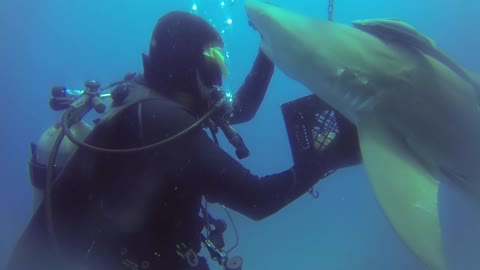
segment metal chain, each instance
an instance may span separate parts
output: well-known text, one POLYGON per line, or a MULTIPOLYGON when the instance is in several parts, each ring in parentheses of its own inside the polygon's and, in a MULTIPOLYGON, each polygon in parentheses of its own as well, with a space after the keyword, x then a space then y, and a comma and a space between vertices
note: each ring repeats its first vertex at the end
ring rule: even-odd
MULTIPOLYGON (((328 11, 328 19, 329 21, 333 21, 334 4, 334 0, 329 0, 328 11)), ((319 192, 317 191, 312 187, 308 191, 313 198, 318 199, 319 197, 319 192)), ((321 178, 327 177, 330 174, 334 172, 332 171, 328 172, 321 178)))
POLYGON ((328 11, 328 19, 329 21, 333 21, 334 4, 334 0, 329 0, 328 11))

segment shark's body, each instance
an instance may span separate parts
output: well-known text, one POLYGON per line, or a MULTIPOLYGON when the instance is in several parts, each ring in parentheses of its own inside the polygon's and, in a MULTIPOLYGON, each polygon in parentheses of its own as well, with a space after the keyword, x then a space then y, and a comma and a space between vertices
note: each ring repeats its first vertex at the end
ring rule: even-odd
MULTIPOLYGON (((378 200, 395 229, 406 243, 431 269, 440 270, 448 269, 439 214, 439 190, 441 186, 458 191, 463 204, 480 211, 480 109, 472 85, 439 61, 417 50, 394 44, 388 44, 374 36, 350 26, 304 16, 266 3, 246 0, 247 14, 252 24, 262 36, 262 48, 271 60, 288 76, 300 82, 354 123, 358 130, 363 159, 373 188, 378 200)), ((473 233, 480 234, 480 230, 474 228, 473 233)), ((470 74, 477 83, 479 78, 470 74)), ((476 247, 480 252, 480 243, 476 247)))

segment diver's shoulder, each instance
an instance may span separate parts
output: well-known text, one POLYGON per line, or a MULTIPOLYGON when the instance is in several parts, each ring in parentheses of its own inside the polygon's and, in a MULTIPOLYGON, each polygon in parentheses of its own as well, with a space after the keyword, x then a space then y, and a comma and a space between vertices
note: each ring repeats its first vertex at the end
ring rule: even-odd
POLYGON ((183 107, 179 104, 164 96, 158 91, 149 86, 146 82, 142 74, 136 74, 135 76, 119 85, 113 90, 111 94, 112 100, 112 107, 119 107, 127 105, 136 103, 140 103, 144 105, 156 105, 152 109, 163 110, 167 109, 174 110, 183 110, 183 107))
POLYGON ((141 112, 143 122, 160 124, 163 123, 170 123, 173 121, 181 125, 188 125, 197 120, 195 116, 185 107, 161 94, 162 91, 153 88, 148 85, 143 75, 138 73, 133 75, 127 80, 115 88, 112 92, 112 112, 127 109, 129 115, 132 111, 141 112))
POLYGON ((110 93, 110 96, 112 101, 108 109, 96 123, 97 125, 102 123, 113 122, 117 123, 123 119, 130 121, 132 117, 138 118, 141 112, 141 119, 161 123, 168 123, 172 119, 183 122, 190 122, 194 121, 194 116, 187 111, 183 106, 164 96, 159 91, 152 88, 147 84, 142 74, 129 73, 130 76, 117 85, 110 93))
POLYGON ((147 99, 141 102, 142 110, 144 116, 151 117, 158 119, 174 119, 175 121, 186 122, 190 123, 196 121, 196 117, 188 110, 183 106, 167 98, 160 96, 156 98, 147 99))
POLYGON ((153 141, 163 139, 185 130, 193 125, 197 119, 180 105, 166 98, 159 98, 157 99, 150 99, 146 100, 141 103, 141 125, 146 139, 153 141))

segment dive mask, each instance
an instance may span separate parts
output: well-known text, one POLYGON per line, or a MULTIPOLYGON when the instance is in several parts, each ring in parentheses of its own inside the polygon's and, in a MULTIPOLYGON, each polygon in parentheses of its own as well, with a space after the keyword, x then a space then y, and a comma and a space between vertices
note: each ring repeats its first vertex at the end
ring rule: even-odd
POLYGON ((227 67, 226 62, 225 56, 222 48, 220 47, 210 47, 203 52, 203 54, 207 60, 212 62, 217 65, 220 69, 222 73, 223 76, 227 77, 229 76, 229 72, 227 67))
POLYGON ((228 104, 231 100, 226 92, 221 88, 223 76, 229 76, 229 72, 226 63, 226 58, 222 48, 218 46, 213 46, 203 50, 204 64, 201 68, 197 70, 197 79, 200 90, 201 98, 205 100, 210 104, 206 105, 210 108, 219 101, 223 99, 228 102, 224 103, 228 109, 232 104, 228 104))

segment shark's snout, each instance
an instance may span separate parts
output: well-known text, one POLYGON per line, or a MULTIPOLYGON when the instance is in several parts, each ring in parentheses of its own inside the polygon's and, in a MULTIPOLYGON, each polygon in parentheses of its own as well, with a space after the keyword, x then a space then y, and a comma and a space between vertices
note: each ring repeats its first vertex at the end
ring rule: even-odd
POLYGON ((245 0, 245 6, 248 19, 248 23, 252 28, 258 32, 263 40, 265 32, 265 24, 269 21, 270 17, 269 10, 272 4, 264 1, 252 0, 245 0))

